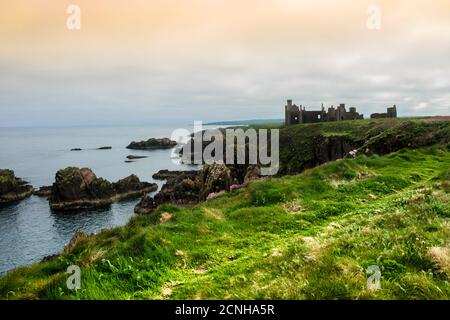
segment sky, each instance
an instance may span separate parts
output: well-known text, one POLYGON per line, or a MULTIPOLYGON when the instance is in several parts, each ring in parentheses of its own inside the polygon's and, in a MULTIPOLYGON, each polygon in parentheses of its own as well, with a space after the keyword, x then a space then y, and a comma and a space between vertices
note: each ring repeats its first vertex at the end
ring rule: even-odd
POLYGON ((282 118, 287 98, 311 110, 341 103, 356 107, 367 118, 374 112, 384 112, 387 107, 396 104, 400 116, 450 115, 450 0, 149 0, 0 0, 0 126, 56 126, 162 124, 245 119, 282 118), (67 29, 67 7, 76 4, 80 9, 80 29, 67 29), (379 12, 372 10, 374 4, 379 12))

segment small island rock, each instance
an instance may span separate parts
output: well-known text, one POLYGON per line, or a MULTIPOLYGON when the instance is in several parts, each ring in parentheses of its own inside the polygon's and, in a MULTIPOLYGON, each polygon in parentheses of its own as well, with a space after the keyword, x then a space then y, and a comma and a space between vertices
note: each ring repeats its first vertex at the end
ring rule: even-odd
POLYGON ((105 179, 97 177, 91 169, 85 168, 68 167, 57 172, 49 201, 50 207, 54 210, 76 210, 102 207, 107 206, 114 202, 134 197, 140 196, 148 192, 156 191, 158 187, 153 183, 141 182, 137 176, 133 175, 120 180, 116 183, 112 183, 105 179))
POLYGON ((169 149, 175 147, 177 144, 177 142, 169 139, 167 138, 162 138, 158 139, 154 138, 151 138, 146 141, 135 142, 135 141, 131 142, 127 147, 128 149, 143 150, 165 149, 169 149))
POLYGON ((7 204, 13 202, 22 200, 32 195, 34 190, 32 186, 27 184, 27 182, 21 179, 16 177, 14 171, 6 169, 0 169, 0 204, 7 204))

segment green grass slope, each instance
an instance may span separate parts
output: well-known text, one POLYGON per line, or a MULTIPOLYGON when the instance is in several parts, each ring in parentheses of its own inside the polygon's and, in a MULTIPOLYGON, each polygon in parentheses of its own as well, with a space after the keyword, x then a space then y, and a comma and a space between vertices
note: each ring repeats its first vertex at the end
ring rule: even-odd
POLYGON ((96 235, 81 237, 59 257, 51 261, 16 270, 0 279, 0 298, 5 299, 322 299, 450 299, 450 251, 450 149, 447 144, 414 150, 404 150, 385 156, 360 156, 356 159, 331 162, 294 176, 267 179, 251 183, 248 187, 195 206, 183 207, 168 205, 162 206, 152 215, 133 218, 127 226, 108 230, 96 235), (81 290, 73 291, 67 289, 65 269, 72 263, 81 267, 81 290), (366 289, 367 277, 366 268, 376 264, 381 270, 381 289, 373 292, 366 289))
POLYGON ((450 142, 450 121, 439 121, 439 118, 417 119, 406 119, 387 119, 332 122, 305 124, 280 127, 280 175, 299 173, 306 169, 314 167, 325 162, 340 158, 351 150, 358 150, 360 154, 377 154, 382 155, 397 151, 403 148, 417 148, 450 142))

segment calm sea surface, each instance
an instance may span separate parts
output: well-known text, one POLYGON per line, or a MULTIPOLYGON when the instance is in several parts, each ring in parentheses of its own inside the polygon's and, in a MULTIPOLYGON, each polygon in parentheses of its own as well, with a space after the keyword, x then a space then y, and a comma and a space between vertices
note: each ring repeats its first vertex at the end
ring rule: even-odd
MULTIPOLYGON (((191 170, 196 167, 177 164, 171 159, 172 150, 139 151, 124 148, 132 141, 142 140, 154 137, 170 137, 174 128, 149 126, 145 127, 68 128, 0 128, 0 167, 14 170, 17 176, 23 178, 36 188, 53 183, 55 174, 58 170, 68 166, 89 167, 100 177, 115 181, 134 173, 143 181, 156 182, 161 186, 161 181, 155 181, 151 178, 152 174, 162 169, 191 170), (125 163, 126 155, 144 155, 149 157, 132 163, 125 163), (103 146, 111 146, 113 150, 94 150, 103 146), (73 148, 82 148, 84 151, 69 151, 73 148)), ((18 203, 0 208, 0 273, 4 273, 14 268, 40 261, 43 257, 62 251, 64 245, 68 243, 78 228, 88 233, 98 232, 102 229, 126 224, 133 214, 133 209, 139 199, 117 203, 106 209, 81 212, 77 214, 65 214, 51 211, 46 199, 33 196, 18 203)))

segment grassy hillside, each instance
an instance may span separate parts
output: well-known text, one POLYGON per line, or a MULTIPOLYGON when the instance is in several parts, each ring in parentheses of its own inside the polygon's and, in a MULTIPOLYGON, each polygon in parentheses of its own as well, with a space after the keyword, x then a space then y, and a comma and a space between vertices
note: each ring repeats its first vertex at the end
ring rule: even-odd
POLYGON ((152 215, 133 218, 127 226, 110 230, 88 237, 81 236, 60 256, 52 261, 17 270, 0 279, 0 297, 4 299, 194 299, 198 298, 255 299, 450 299, 450 251, 450 149, 447 144, 414 150, 403 150, 383 157, 362 155, 355 159, 331 162, 296 175, 253 182, 247 187, 199 205, 188 207, 162 206, 152 215), (81 290, 71 291, 66 288, 66 268, 72 264, 80 265, 82 271, 81 290), (366 290, 366 268, 371 265, 379 265, 382 275, 380 291, 366 290))
POLYGON ((280 175, 299 173, 306 169, 311 168, 323 163, 341 158, 346 155, 349 151, 357 149, 360 154, 376 154, 383 155, 405 148, 415 148, 450 142, 450 121, 433 121, 438 119, 428 118, 430 119, 398 119, 364 120, 307 124, 280 127, 280 175))

